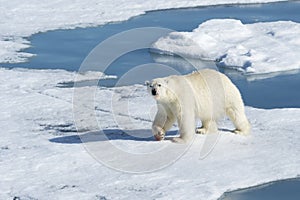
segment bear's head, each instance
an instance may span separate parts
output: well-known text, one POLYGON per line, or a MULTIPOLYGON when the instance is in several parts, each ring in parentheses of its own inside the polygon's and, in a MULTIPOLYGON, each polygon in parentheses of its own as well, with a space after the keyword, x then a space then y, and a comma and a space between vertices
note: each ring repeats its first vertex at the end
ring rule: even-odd
POLYGON ((165 77, 167 78, 160 78, 154 79, 151 81, 146 81, 145 83, 147 87, 147 89, 150 95, 154 97, 155 100, 163 102, 163 101, 167 101, 169 102, 172 98, 173 100, 174 92, 172 92, 172 88, 170 84, 170 80, 169 77, 165 77))

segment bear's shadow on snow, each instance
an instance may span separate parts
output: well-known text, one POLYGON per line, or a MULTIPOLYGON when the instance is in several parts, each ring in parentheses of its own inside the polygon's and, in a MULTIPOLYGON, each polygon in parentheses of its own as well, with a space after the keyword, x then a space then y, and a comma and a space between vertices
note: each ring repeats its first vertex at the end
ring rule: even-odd
MULTIPOLYGON (((103 132, 99 131, 89 132, 82 134, 79 133, 74 135, 65 136, 52 138, 53 139, 49 139, 49 141, 54 143, 73 144, 77 144, 93 142, 98 142, 110 140, 129 140, 138 141, 151 142, 155 141, 155 140, 150 129, 127 130, 115 129, 105 129, 107 130, 103 130, 103 132)), ((178 134, 178 131, 169 131, 166 136, 174 136, 178 134)))

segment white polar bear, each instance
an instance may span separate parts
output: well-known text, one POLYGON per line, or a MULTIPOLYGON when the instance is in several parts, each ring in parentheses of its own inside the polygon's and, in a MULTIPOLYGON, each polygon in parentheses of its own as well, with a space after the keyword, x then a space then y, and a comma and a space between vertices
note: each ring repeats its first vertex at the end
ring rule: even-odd
POLYGON ((177 121, 180 133, 180 137, 173 138, 173 141, 182 143, 190 141, 193 137, 195 132, 196 120, 200 119, 203 127, 196 129, 196 132, 204 134, 217 132, 217 120, 226 114, 234 124, 236 128, 234 132, 238 134, 248 134, 250 130, 250 125, 245 114, 243 101, 240 92, 227 76, 214 70, 205 69, 186 75, 179 76, 177 75, 155 79, 150 82, 146 80, 146 83, 149 93, 154 97, 157 102, 157 108, 158 110, 152 126, 152 132, 157 140, 164 140, 165 132, 170 129, 175 121, 177 121))

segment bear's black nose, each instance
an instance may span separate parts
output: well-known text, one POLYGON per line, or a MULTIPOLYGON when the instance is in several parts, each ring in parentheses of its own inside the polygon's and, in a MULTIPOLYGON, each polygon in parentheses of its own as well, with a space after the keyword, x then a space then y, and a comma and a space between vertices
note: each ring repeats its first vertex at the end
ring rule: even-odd
POLYGON ((153 96, 157 95, 157 93, 156 89, 152 89, 152 91, 151 91, 153 96))

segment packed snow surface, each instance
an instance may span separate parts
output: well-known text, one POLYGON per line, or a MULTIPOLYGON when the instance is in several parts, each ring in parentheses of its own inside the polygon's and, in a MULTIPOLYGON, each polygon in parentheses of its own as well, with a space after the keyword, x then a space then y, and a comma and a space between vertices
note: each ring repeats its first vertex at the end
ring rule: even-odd
MULTIPOLYGON (((147 94, 145 86, 140 85, 112 88, 108 88, 92 86, 81 86, 76 89, 83 95, 90 91, 96 92, 94 102, 87 102, 86 108, 96 113, 98 123, 109 136, 112 141, 87 141, 83 144, 77 135, 72 112, 73 87, 67 87, 67 83, 74 82, 76 74, 61 70, 28 70, 0 68, 0 108, 1 112, 0 119, 1 134, 0 147, 0 199, 142 199, 202 199, 213 200, 221 196, 223 192, 279 179, 294 177, 300 174, 300 136, 299 132, 300 122, 300 109, 282 109, 264 110, 247 107, 246 111, 253 128, 251 136, 246 137, 233 134, 227 130, 233 130, 232 124, 225 118, 220 123, 221 130, 215 148, 205 157, 200 160, 200 152, 204 142, 210 136, 196 134, 194 142, 182 157, 172 164, 162 169, 150 173, 130 174, 108 168, 91 156, 92 152, 85 149, 89 144, 100 149, 109 142, 120 149, 129 152, 140 154, 158 149, 166 144, 175 149, 182 147, 178 144, 174 144, 169 141, 156 142, 152 137, 144 139, 126 135, 125 132, 131 132, 138 136, 150 131, 152 117, 155 112, 155 101, 147 94), (130 119, 131 123, 121 124, 123 116, 130 119)), ((120 159, 119 154, 111 155, 110 149, 100 152, 104 155, 109 155, 110 162, 116 162, 117 166, 143 166, 143 159, 138 163, 131 163, 124 159, 120 159)), ((94 135, 88 129, 95 131, 95 127, 86 127, 86 130, 81 130, 80 135, 94 135)), ((88 79, 89 73, 79 76, 80 81, 88 79)), ((103 74, 99 74, 97 78, 106 78, 103 74)))
POLYGON ((200 0, 188 1, 190 0, 168 0, 164 1, 156 0, 147 1, 133 0, 91 0, 87 1, 75 0, 56 0, 50 1, 28 0, 25 1, 13 0, 8 1, 0 0, 0 63, 8 62, 10 63, 21 62, 25 61, 34 54, 22 52, 22 50, 29 47, 30 43, 28 37, 35 33, 58 29, 63 29, 101 25, 111 22, 123 21, 135 16, 143 14, 147 11, 163 9, 202 6, 226 4, 262 3, 281 1, 281 0, 200 0))
POLYGON ((298 70, 300 67, 300 37, 300 24, 290 21, 267 22, 263 23, 245 24, 238 20, 230 19, 214 19, 204 22, 191 32, 174 32, 158 40, 158 41, 152 45, 163 53, 179 55, 185 57, 209 60, 216 60, 220 66, 230 68, 235 68, 245 73, 260 74, 293 70, 298 70))

